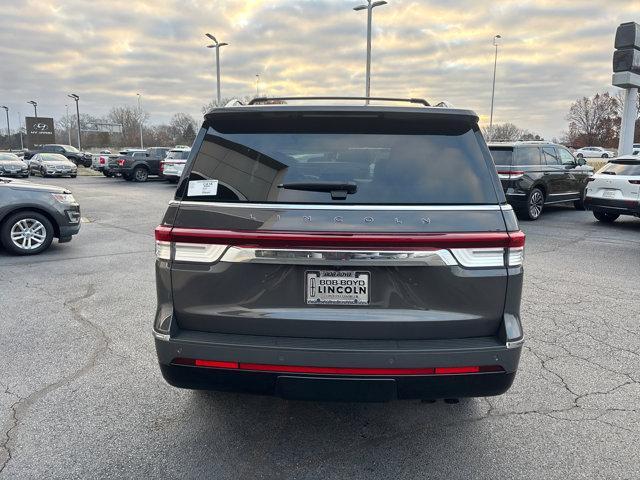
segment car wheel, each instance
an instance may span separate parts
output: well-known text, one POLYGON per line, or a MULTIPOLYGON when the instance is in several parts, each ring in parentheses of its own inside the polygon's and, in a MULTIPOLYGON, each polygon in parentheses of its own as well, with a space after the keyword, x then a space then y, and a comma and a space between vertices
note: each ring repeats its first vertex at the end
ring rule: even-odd
POLYGON ((581 153, 579 153, 575 156, 577 156, 577 158, 584 158, 584 155, 581 153))
POLYGON ((75 178, 78 176, 76 175, 70 175, 70 178, 75 178))
POLYGON ((137 182, 146 182, 148 179, 148 172, 146 168, 142 167, 138 167, 134 170, 133 175, 133 179, 137 182))
POLYGON ((544 205, 544 195, 541 189, 537 188, 533 188, 529 193, 526 200, 526 204, 525 208, 518 211, 520 217, 527 220, 537 220, 540 216, 542 212, 544 205))
POLYGON ((46 171, 43 167, 41 170, 40 168, 40 174, 43 178, 47 177, 46 171))
POLYGON ((606 223, 612 223, 620 216, 617 214, 607 213, 607 212, 595 210, 593 212, 594 216, 598 221, 606 223))
POLYGON ((12 215, 6 219, 0 229, 0 239, 3 245, 9 252, 20 255, 32 255, 40 253, 48 248, 53 240, 54 230, 50 221, 43 215, 39 213, 30 211, 25 211, 12 215))
POLYGON ((605 154, 602 154, 601 158, 609 158, 609 155, 607 153, 603 153, 605 154))
POLYGON ((132 177, 130 175, 122 174, 122 178, 127 181, 131 181, 132 179, 132 177))

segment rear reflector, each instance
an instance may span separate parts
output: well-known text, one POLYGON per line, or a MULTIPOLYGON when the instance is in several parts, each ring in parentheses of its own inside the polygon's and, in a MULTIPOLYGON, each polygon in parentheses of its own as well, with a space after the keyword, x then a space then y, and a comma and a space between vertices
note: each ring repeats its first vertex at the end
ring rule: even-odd
POLYGON ((448 375, 499 372, 504 372, 503 368, 497 365, 481 366, 412 368, 367 368, 333 367, 299 366, 244 363, 224 361, 216 361, 196 359, 177 358, 171 363, 178 365, 233 370, 278 373, 292 373, 326 375, 361 375, 384 376, 423 375, 448 375))

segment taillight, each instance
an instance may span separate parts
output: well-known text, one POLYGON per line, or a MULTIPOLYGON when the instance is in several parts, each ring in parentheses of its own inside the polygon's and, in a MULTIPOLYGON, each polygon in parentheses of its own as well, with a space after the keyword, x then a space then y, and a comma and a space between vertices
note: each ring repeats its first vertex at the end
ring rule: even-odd
POLYGON ((503 180, 514 180, 523 177, 523 176, 525 172, 523 171, 511 170, 501 170, 497 172, 500 179, 503 180))
POLYGON ((124 167, 125 160, 123 159, 119 159, 117 162, 118 165, 122 167, 123 165, 124 167))
POLYGON ((628 180, 629 183, 635 185, 640 185, 640 180, 628 180))
POLYGON ((391 250, 418 251, 449 250, 459 265, 470 268, 517 266, 522 265, 524 250, 525 236, 523 232, 426 233, 401 235, 387 234, 369 234, 282 232, 240 231, 183 228, 160 225, 155 229, 156 247, 158 258, 169 260, 172 246, 174 251, 174 261, 213 263, 220 259, 228 248, 233 246, 237 250, 247 249, 296 250, 304 249, 331 250, 387 251, 391 250))
POLYGON ((164 169, 164 161, 161 161, 160 164, 159 171, 162 173, 164 169))
POLYGON ((99 157, 99 164, 104 165, 106 161, 104 157, 99 157))
POLYGON ((596 179, 593 177, 588 177, 586 180, 587 183, 594 181, 596 179))

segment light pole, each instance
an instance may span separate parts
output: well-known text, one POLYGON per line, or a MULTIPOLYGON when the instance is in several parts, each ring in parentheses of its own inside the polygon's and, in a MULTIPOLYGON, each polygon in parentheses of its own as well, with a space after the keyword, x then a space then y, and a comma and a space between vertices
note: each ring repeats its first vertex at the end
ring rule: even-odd
POLYGON ((77 128, 78 126, 77 132, 78 150, 82 150, 81 145, 81 130, 80 123, 79 102, 79 96, 75 94, 69 94, 68 97, 73 99, 74 100, 76 104, 77 118, 77 128))
POLYGON ((259 89, 260 75, 258 74, 256 74, 256 98, 258 98, 260 97, 259 93, 259 89))
POLYGON ((216 38, 212 35, 208 33, 204 34, 215 43, 211 45, 207 45, 207 48, 215 48, 216 52, 216 62, 217 84, 217 106, 220 106, 221 102, 221 98, 220 75, 220 64, 219 53, 220 47, 228 45, 228 43, 218 42, 216 38))
POLYGON ((493 81, 491 102, 490 117, 489 136, 489 140, 493 140, 493 130, 492 126, 493 120, 494 100, 495 92, 496 74, 497 62, 498 47, 501 41, 501 35, 494 35, 493 44, 495 47, 494 67, 493 74, 493 81))
POLYGON ((354 11, 367 10, 367 41, 366 64, 366 78, 365 97, 367 97, 364 104, 369 104, 370 90, 370 81, 371 59, 371 41, 372 19, 372 14, 373 8, 387 4, 385 0, 372 2, 371 0, 367 0, 368 3, 354 7, 354 11))
POLYGON ((69 108, 68 104, 65 104, 66 112, 66 121, 68 137, 68 144, 71 145, 71 130, 69 116, 69 108))
POLYGON ((143 139, 142 118, 141 103, 141 94, 137 92, 138 108, 139 126, 140 144, 140 148, 144 150, 143 139))
POLYGON ((1 108, 5 109, 7 124, 7 132, 9 147, 9 151, 12 151, 11 137, 10 130, 9 116, 8 112, 9 110, 7 106, 1 106, 0 108, 1 108))
POLYGON ((31 100, 26 103, 32 104, 34 108, 34 117, 37 118, 37 107, 38 103, 35 101, 31 100))
POLYGON ((21 116, 21 112, 18 112, 19 130, 20 136, 20 140, 21 150, 24 150, 23 136, 22 127, 21 116))

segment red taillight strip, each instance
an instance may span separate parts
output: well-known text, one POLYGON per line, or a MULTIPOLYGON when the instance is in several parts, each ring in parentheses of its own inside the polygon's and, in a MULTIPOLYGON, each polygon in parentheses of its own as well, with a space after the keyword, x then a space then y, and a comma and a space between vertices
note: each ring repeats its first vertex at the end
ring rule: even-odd
POLYGON ((390 376, 415 375, 448 375, 477 373, 500 372, 504 371, 502 367, 497 365, 482 366, 409 368, 365 368, 298 366, 245 363, 182 358, 175 358, 172 363, 177 365, 181 365, 221 369, 278 373, 293 373, 327 375, 357 375, 390 376))
POLYGON ((524 234, 520 232, 475 232, 453 233, 409 233, 405 234, 343 233, 317 232, 312 233, 275 231, 271 232, 257 231, 239 231, 170 227, 161 225, 156 228, 155 233, 156 240, 161 241, 191 243, 218 244, 251 247, 291 248, 300 247, 353 247, 376 248, 380 247, 399 248, 421 248, 425 247, 452 248, 518 247, 524 245, 524 234))

